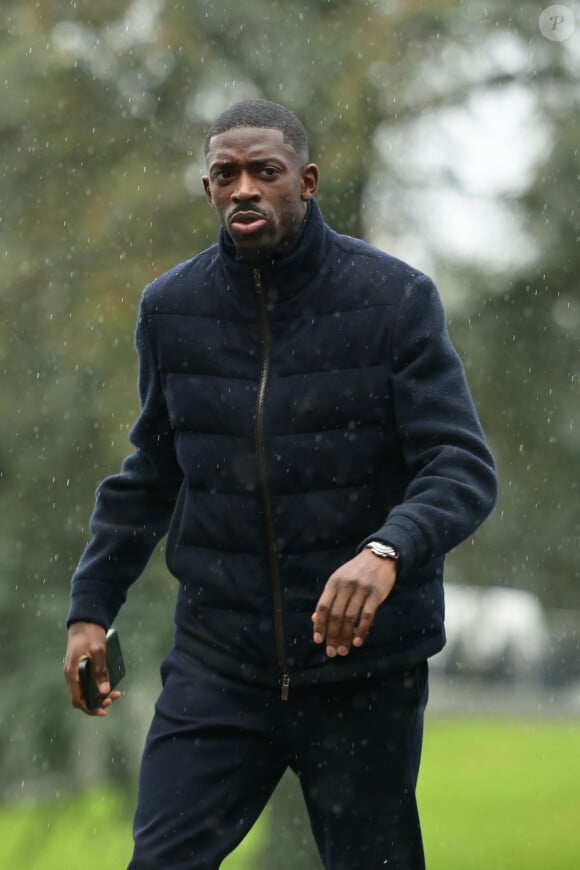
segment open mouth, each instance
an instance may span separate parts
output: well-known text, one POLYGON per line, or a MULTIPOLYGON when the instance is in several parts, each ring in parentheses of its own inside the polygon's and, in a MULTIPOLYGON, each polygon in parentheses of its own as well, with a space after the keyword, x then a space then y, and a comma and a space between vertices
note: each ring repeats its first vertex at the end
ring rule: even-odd
POLYGON ((246 235, 254 233, 262 229, 266 223, 265 217, 260 213, 252 211, 239 211, 230 218, 230 227, 238 234, 246 235))

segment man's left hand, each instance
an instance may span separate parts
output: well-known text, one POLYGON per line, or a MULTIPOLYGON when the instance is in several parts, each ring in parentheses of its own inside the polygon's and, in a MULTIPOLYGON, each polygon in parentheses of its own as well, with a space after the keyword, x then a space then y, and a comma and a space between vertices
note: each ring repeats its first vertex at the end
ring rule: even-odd
POLYGON ((318 644, 326 643, 326 652, 329 657, 346 656, 350 651, 352 646, 359 647, 365 642, 378 608, 390 594, 396 581, 396 562, 391 559, 383 559, 366 549, 336 570, 329 578, 312 617, 314 626, 313 641, 318 644))

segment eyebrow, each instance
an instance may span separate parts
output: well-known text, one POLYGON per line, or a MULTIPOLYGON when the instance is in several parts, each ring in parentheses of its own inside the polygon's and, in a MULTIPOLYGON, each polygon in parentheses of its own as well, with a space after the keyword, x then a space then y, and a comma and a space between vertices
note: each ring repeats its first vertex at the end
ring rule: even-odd
POLYGON ((257 167, 273 163, 282 166, 286 166, 285 162, 278 157, 272 157, 263 157, 251 159, 245 162, 238 161, 234 158, 226 159, 217 159, 212 162, 209 167, 210 171, 231 166, 244 165, 252 167, 257 167))

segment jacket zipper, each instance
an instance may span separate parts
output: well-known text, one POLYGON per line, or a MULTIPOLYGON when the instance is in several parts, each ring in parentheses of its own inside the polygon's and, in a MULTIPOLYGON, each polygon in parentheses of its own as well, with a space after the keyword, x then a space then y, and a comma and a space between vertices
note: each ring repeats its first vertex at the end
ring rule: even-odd
POLYGON ((281 687, 281 700, 286 701, 288 698, 290 682, 285 646, 282 613, 282 594, 276 545, 264 444, 264 401, 270 365, 270 333, 267 306, 267 296, 262 284, 262 275, 257 267, 254 271, 254 281, 260 304, 260 309, 263 345, 262 365, 256 403, 255 439, 259 478, 261 486, 265 512, 265 524, 272 583, 275 637, 278 663, 282 674, 281 687))

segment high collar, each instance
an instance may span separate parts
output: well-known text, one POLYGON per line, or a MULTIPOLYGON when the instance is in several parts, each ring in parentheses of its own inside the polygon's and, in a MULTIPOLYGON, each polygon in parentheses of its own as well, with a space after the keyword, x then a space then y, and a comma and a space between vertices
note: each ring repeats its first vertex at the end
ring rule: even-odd
POLYGON ((231 290, 246 292, 248 288, 254 288, 256 271, 259 271, 269 286, 275 287, 279 296, 288 296, 296 293, 316 274, 320 271, 325 256, 328 243, 327 230, 320 208, 316 200, 310 200, 300 235, 291 247, 278 256, 274 256, 255 263, 246 260, 238 255, 234 243, 222 226, 219 233, 218 244, 221 261, 226 272, 231 290))

